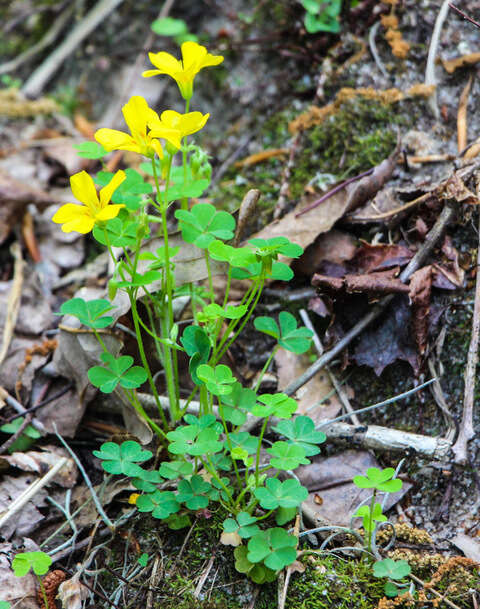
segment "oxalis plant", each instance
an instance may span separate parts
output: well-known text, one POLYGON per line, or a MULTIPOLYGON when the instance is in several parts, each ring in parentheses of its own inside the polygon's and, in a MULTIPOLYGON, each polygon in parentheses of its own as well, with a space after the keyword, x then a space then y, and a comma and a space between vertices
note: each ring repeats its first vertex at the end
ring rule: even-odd
POLYGON ((189 198, 200 196, 209 185, 211 169, 206 152, 187 139, 205 126, 210 115, 190 110, 195 76, 204 68, 220 64, 224 58, 189 40, 181 45, 182 60, 164 52, 148 54, 155 68, 142 73, 146 77, 167 74, 175 80, 186 105, 184 114, 169 109, 157 114, 142 97, 133 96, 122 109, 129 132, 101 128, 95 134, 96 142, 79 145, 80 155, 100 159, 111 150, 128 150, 147 157, 141 168, 153 178, 154 188, 136 171, 99 172, 93 178, 83 170, 70 178, 73 195, 81 204, 67 203, 52 218, 66 232, 92 233, 94 239, 107 248, 115 268, 108 284, 108 299, 71 299, 63 304, 59 313, 73 315, 93 332, 102 348, 101 363, 88 371, 89 381, 103 393, 120 391, 168 449, 172 458, 153 471, 141 467, 153 454, 133 441, 103 444, 95 453, 108 473, 131 477, 138 492, 136 507, 175 528, 189 525, 191 512, 221 506, 229 517, 223 523, 223 540, 235 545, 236 568, 258 582, 272 580, 278 571, 296 559, 297 538, 280 527, 291 521, 308 492, 289 472, 319 452, 318 445, 326 439, 307 416, 292 417, 298 407, 295 400, 282 393, 260 393, 261 380, 279 348, 302 354, 310 348, 312 331, 298 326, 294 315, 282 311, 277 320, 258 316, 254 322, 256 329, 276 339, 276 344, 253 388, 243 387, 222 359, 254 313, 267 279, 288 281, 294 274, 278 257, 298 258, 304 250, 284 237, 250 239, 244 247, 231 246, 236 226, 234 216, 207 203, 190 204, 189 198), (103 332, 114 324, 114 298, 119 291, 128 295, 140 359, 136 364, 131 356, 109 353, 103 332), (206 286, 176 284, 176 258, 184 248, 199 253, 204 262, 206 286), (169 408, 164 411, 156 386, 144 339, 149 336, 164 369, 169 408), (180 403, 177 355, 181 350, 187 354, 194 389, 186 403, 180 403), (181 295, 189 295, 194 322, 180 332, 174 317, 174 300, 181 295), (136 390, 147 381, 158 406, 158 417, 149 416, 139 400, 136 390), (167 227, 167 211, 174 202, 180 202, 175 214, 183 241, 173 241, 167 227), (212 265, 225 270, 225 292, 219 302, 214 298, 212 265), (240 303, 229 304, 231 280, 245 279, 249 285, 240 303), (278 420, 275 429, 282 438, 262 452, 262 443, 270 418, 278 420), (249 417, 257 418, 261 428, 258 436, 241 429, 249 417), (186 412, 195 396, 200 408, 196 414, 186 412), (141 297, 146 314, 142 319, 137 302, 141 297), (158 244, 157 249, 144 247, 148 241, 158 244))

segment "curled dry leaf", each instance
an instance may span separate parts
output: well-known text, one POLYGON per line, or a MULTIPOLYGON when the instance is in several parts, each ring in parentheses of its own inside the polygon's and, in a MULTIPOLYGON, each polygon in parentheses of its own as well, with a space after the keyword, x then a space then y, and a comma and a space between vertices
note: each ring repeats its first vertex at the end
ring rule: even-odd
POLYGON ((63 609, 81 609, 84 605, 83 601, 84 601, 88 598, 90 593, 87 587, 80 582, 81 573, 77 571, 72 578, 59 584, 57 597, 61 601, 63 609))
POLYGON ((240 206, 239 211, 236 230, 233 245, 236 247, 239 243, 247 224, 254 213, 261 194, 258 189, 250 189, 245 195, 240 206))
POLYGON ((412 321, 416 345, 421 356, 426 352, 428 335, 431 294, 432 284, 432 266, 427 266, 418 270, 411 276, 410 281, 409 296, 412 303, 412 321))
POLYGON ((2 456, 1 459, 7 462, 10 466, 15 467, 24 471, 35 472, 42 476, 54 465, 57 463, 60 457, 67 457, 68 461, 62 468, 55 477, 55 482, 66 488, 71 488, 75 485, 77 474, 77 469, 74 460, 70 458, 66 450, 60 447, 52 446, 44 446, 44 452, 35 451, 21 452, 15 452, 8 456, 2 456))
POLYGON ((240 536, 237 532, 226 533, 228 532, 223 531, 220 537, 220 542, 224 545, 229 545, 235 547, 241 545, 242 541, 242 540, 240 536))

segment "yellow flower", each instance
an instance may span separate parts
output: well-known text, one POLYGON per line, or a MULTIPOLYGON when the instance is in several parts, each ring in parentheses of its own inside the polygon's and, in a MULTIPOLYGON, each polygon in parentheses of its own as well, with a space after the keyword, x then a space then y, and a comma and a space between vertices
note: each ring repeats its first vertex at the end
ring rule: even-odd
POLYGON ((173 56, 167 52, 149 53, 149 58, 152 63, 157 69, 143 72, 143 77, 149 77, 157 75, 166 74, 172 77, 177 83, 182 96, 186 100, 190 100, 193 93, 193 84, 196 74, 205 67, 218 65, 224 60, 223 56, 216 56, 208 53, 207 49, 203 46, 191 41, 186 41, 181 46, 182 60, 178 60, 173 56))
POLYGON ((83 205, 72 203, 65 204, 56 212, 52 219, 56 223, 63 224, 62 232, 70 232, 74 231, 85 234, 91 231, 96 223, 107 221, 117 216, 121 208, 126 207, 122 204, 108 204, 114 192, 126 177, 125 172, 120 170, 116 172, 109 183, 101 189, 98 197, 93 179, 87 172, 82 171, 71 176, 70 183, 73 194, 83 205))
POLYGON ((151 135, 155 137, 161 133, 161 129, 166 128, 178 131, 181 138, 195 133, 204 127, 210 115, 208 114, 202 115, 202 112, 193 112, 182 114, 172 110, 166 110, 161 115, 160 120, 148 122, 151 130, 151 135))
MULTIPOLYGON (((95 138, 106 150, 124 150, 136 152, 151 158, 156 154, 163 159, 163 150, 160 141, 147 132, 147 125, 149 121, 159 121, 158 114, 149 107, 145 99, 140 96, 133 96, 122 109, 123 116, 130 130, 131 135, 118 130, 103 128, 96 131, 95 138)), ((177 148, 180 148, 180 133, 165 126, 157 131, 156 137, 162 137, 177 148)))

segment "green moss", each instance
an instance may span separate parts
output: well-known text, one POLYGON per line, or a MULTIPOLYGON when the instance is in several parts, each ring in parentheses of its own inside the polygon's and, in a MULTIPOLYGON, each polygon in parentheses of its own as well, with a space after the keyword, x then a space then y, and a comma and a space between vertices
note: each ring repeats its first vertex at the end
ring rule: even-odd
POLYGON ((398 104, 394 106, 361 98, 344 103, 340 110, 319 125, 306 132, 303 148, 296 161, 290 184, 291 196, 297 198, 301 195, 306 184, 318 174, 330 174, 339 179, 360 173, 376 165, 386 158, 395 148, 397 137, 395 125, 404 124, 408 121, 398 110, 398 104))

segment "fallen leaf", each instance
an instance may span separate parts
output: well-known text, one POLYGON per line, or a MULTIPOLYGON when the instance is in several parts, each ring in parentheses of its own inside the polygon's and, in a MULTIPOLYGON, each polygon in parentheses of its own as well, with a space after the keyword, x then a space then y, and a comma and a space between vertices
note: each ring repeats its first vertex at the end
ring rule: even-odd
POLYGON ((375 271, 379 271, 398 266, 405 266, 413 256, 414 252, 404 245, 398 244, 384 244, 380 243, 374 244, 361 240, 360 245, 351 261, 350 268, 358 273, 369 273, 375 271))
POLYGON ((322 234, 310 245, 306 249, 303 255, 292 263, 292 268, 296 274, 301 274, 309 277, 318 271, 322 262, 326 261, 340 265, 345 262, 351 260, 357 250, 356 239, 349 233, 336 229, 332 229, 327 232, 322 234))
POLYGON ((79 571, 74 574, 72 578, 62 582, 58 588, 57 598, 62 602, 62 609, 82 609, 84 601, 89 597, 90 593, 89 589, 85 585, 80 582, 81 572, 79 571))
MULTIPOLYGON (((2 537, 6 539, 12 539, 19 540, 31 533, 44 518, 37 508, 43 507, 48 493, 43 487, 34 496, 32 500, 22 507, 22 509, 9 519, 2 527, 2 537)), ((0 485, 0 514, 6 512, 13 501, 15 501, 26 489, 30 487, 35 480, 35 476, 28 474, 17 477, 3 476, 0 485)))
POLYGON ((67 457, 68 461, 57 474, 54 479, 55 483, 59 484, 65 488, 72 488, 75 484, 77 476, 77 468, 73 459, 70 458, 68 453, 64 448, 53 446, 43 446, 43 452, 35 451, 19 452, 15 452, 8 456, 2 456, 1 459, 9 463, 10 466, 29 472, 35 472, 42 476, 49 471, 53 465, 57 463, 60 457, 67 457))
POLYGON ((432 284, 432 268, 430 265, 420 269, 411 275, 410 279, 409 296, 412 303, 412 321, 417 349, 422 357, 426 351, 428 338, 430 305, 432 284))
POLYGON ((39 547, 29 539, 24 539, 24 547, 20 550, 15 548, 9 543, 0 543, 0 591, 1 599, 8 602, 17 609, 40 609, 36 598, 37 578, 31 571, 22 577, 16 577, 11 567, 11 562, 16 554, 21 551, 38 551, 39 547))
POLYGON ((462 551, 466 557, 476 561, 476 562, 480 563, 480 542, 476 541, 471 537, 463 533, 458 533, 450 542, 462 551))
POLYGON ((242 541, 240 535, 236 532, 228 533, 224 531, 221 534, 220 538, 220 542, 224 545, 229 545, 235 547, 241 545, 242 541))

